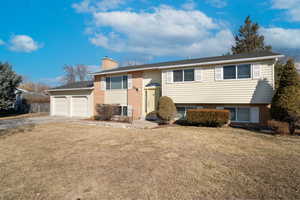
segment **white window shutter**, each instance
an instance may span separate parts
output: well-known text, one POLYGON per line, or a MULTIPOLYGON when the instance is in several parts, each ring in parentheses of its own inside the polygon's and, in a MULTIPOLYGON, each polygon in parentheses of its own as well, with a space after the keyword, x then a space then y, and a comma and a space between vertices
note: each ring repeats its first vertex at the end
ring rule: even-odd
POLYGON ((101 77, 101 90, 106 90, 106 78, 105 77, 101 77))
POLYGON ((128 105, 127 108, 127 113, 129 117, 130 115, 130 118, 133 114, 133 112, 132 105, 128 105))
POLYGON ((251 107, 250 114, 250 121, 253 123, 259 123, 260 119, 259 115, 260 115, 259 111, 259 107, 251 107))
POLYGON ((202 79, 202 68, 195 68, 195 81, 201 81, 202 79))
POLYGON ((252 67, 252 75, 253 79, 260 79, 261 77, 261 64, 253 64, 252 67))
POLYGON ((225 108, 223 107, 218 106, 219 107, 215 107, 217 108, 215 109, 222 110, 225 108))
POLYGON ((168 76, 166 76, 167 82, 168 83, 173 83, 173 72, 174 71, 171 70, 167 71, 166 75, 168 76))
POLYGON ((223 67, 222 66, 219 66, 215 67, 215 80, 223 80, 223 67))
POLYGON ((128 79, 127 77, 128 83, 128 89, 132 89, 133 87, 132 78, 132 74, 128 74, 128 79))

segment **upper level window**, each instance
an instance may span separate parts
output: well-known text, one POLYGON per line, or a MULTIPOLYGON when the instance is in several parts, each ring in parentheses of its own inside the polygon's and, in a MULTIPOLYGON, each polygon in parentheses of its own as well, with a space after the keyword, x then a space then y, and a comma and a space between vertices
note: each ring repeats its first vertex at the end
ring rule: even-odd
POLYGON ((194 69, 187 69, 185 70, 184 71, 184 81, 194 81, 194 69))
POLYGON ((194 79, 194 69, 186 69, 182 70, 174 70, 173 73, 173 81, 176 82, 190 81, 194 81, 195 77, 194 79))
POLYGON ((238 78, 251 78, 251 65, 249 64, 245 64, 241 65, 238 65, 238 78))
POLYGON ((176 82, 182 82, 183 80, 183 70, 174 70, 173 73, 173 81, 176 82))
POLYGON ((110 77, 106 77, 106 88, 108 91, 111 87, 111 82, 110 77))
POLYGON ((249 64, 243 64, 239 65, 235 65, 225 66, 223 68, 223 78, 226 79, 238 79, 251 78, 251 65, 249 64))
POLYGON ((128 82, 128 78, 125 74, 125 76, 123 76, 123 89, 127 89, 128 85, 127 87, 128 82))
POLYGON ((236 77, 236 66, 224 66, 223 69, 223 74, 224 72, 223 78, 226 79, 235 79, 236 77))
POLYGON ((122 76, 113 76, 115 77, 111 77, 111 89, 122 89, 122 76))
POLYGON ((118 76, 106 77, 106 88, 107 90, 118 89, 127 89, 127 79, 128 79, 126 75, 124 76, 118 76))

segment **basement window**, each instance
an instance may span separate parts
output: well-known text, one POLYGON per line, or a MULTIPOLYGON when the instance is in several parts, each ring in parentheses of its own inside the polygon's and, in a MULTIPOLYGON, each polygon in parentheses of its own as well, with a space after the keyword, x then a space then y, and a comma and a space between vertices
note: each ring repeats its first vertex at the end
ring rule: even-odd
POLYGON ((118 106, 116 110, 114 111, 114 115, 123 116, 127 116, 128 115, 127 108, 128 110, 127 106, 118 106))
POLYGON ((224 107, 225 110, 229 110, 230 112, 231 121, 236 122, 250 122, 250 108, 248 107, 224 107))

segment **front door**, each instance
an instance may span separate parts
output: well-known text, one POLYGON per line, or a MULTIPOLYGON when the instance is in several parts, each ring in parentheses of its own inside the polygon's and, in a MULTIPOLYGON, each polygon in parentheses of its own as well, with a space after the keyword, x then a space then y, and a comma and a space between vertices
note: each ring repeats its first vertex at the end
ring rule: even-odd
POLYGON ((146 89, 146 114, 147 114, 151 112, 156 110, 158 104, 159 94, 159 88, 148 88, 150 89, 146 89))

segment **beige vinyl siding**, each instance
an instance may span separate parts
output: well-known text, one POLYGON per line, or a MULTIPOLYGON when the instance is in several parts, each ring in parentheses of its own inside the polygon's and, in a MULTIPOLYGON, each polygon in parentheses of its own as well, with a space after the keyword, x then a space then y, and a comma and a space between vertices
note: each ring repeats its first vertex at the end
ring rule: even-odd
POLYGON ((214 66, 200 67, 203 69, 202 74, 202 78, 201 82, 170 83, 167 83, 166 78, 166 71, 162 71, 162 77, 163 81, 162 88, 162 95, 171 97, 175 103, 198 103, 221 104, 237 104, 235 103, 244 104, 254 103, 259 104, 270 103, 272 98, 274 85, 273 75, 274 63, 269 61, 270 62, 261 62, 256 64, 261 64, 261 79, 257 80, 252 79, 230 80, 223 80, 215 81, 215 70, 214 66))
POLYGON ((105 101, 104 99, 105 104, 114 104, 127 105, 127 89, 116 89, 114 90, 106 90, 105 93, 105 101))
POLYGON ((147 84, 152 83, 160 83, 161 85, 161 72, 158 70, 154 70, 152 71, 144 71, 143 74, 143 86, 145 87, 147 84))

